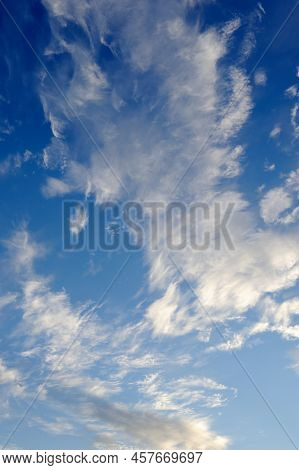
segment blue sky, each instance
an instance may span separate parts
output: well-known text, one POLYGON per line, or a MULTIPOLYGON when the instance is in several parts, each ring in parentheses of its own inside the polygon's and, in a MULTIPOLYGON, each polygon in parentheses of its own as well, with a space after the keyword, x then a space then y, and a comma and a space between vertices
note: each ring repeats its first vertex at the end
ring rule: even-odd
MULTIPOLYGON (((298 226, 299 169, 298 164, 299 110, 298 9, 294 0, 283 1, 151 0, 49 0, 16 2, 0 1, 0 133, 1 249, 0 328, 1 445, 11 448, 69 449, 84 448, 143 448, 290 449, 299 444, 298 417, 299 328, 297 318, 299 311, 298 283, 299 269, 298 226), (94 201, 97 210, 108 201, 120 204, 129 200, 168 203, 174 200, 188 204, 195 202, 235 206, 229 226, 235 250, 223 246, 195 252, 191 247, 169 253, 163 232, 158 234, 159 249, 154 251, 148 245, 130 254, 123 248, 109 252, 99 249, 74 251, 62 250, 62 206, 64 200, 94 201)), ((77 231, 86 234, 88 217, 78 222, 77 231)), ((175 220, 174 233, 180 230, 180 220, 175 220)))

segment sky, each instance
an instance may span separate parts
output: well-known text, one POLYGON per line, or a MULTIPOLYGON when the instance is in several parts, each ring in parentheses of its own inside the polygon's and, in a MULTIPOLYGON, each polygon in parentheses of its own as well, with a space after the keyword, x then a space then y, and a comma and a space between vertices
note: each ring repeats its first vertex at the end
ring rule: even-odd
MULTIPOLYGON (((28 0, 24 2, 0 0, 0 251, 0 417, 0 446, 13 449, 295 449, 299 444, 298 426, 299 354, 299 299, 298 288, 299 266, 298 223, 299 168, 298 163, 299 111, 298 2, 271 0, 155 0, 28 0), (159 228, 172 201, 183 205, 202 204, 210 210, 195 226, 199 234, 210 233, 209 245, 198 249, 190 245, 175 249, 169 248, 167 232, 159 228), (136 250, 119 243, 113 250, 99 244, 100 237, 134 236, 132 225, 123 231, 126 202, 136 201, 147 222, 152 220, 147 204, 160 204, 162 208, 154 222, 143 224, 144 242, 136 250), (216 212, 232 205, 228 226, 232 246, 217 233, 216 212), (102 220, 104 229, 95 233, 95 246, 87 242, 93 223, 97 227, 102 220), (74 243, 72 249, 66 246, 64 237, 68 229, 74 243), (155 250, 149 243, 152 228, 157 229, 155 250), (113 208, 104 225, 105 206, 113 208), (65 212, 66 201, 73 206, 72 215, 65 212), (101 220, 94 223, 91 209, 101 220)), ((178 214, 165 223, 176 241, 187 222, 178 214)))

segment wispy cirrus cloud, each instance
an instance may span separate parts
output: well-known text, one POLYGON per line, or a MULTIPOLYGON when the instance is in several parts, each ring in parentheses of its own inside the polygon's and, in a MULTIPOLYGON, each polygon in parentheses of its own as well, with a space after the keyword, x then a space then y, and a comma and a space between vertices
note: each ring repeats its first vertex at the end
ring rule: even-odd
MULTIPOLYGON (((284 234, 275 229, 261 229, 258 214, 252 209, 241 191, 232 181, 243 172, 242 161, 246 152, 246 143, 236 145, 235 139, 250 117, 254 106, 250 81, 243 65, 256 45, 255 27, 266 13, 261 2, 249 16, 235 66, 224 65, 223 59, 227 57, 233 36, 239 30, 241 22, 239 18, 220 26, 201 29, 185 22, 183 5, 175 1, 171 12, 165 10, 162 2, 158 2, 156 12, 151 16, 148 2, 144 0, 135 9, 129 0, 121 5, 113 1, 104 1, 96 12, 90 3, 80 7, 80 20, 76 20, 77 7, 70 1, 65 4, 44 2, 49 10, 53 39, 48 51, 50 56, 56 51, 67 51, 75 71, 71 80, 62 80, 77 112, 97 138, 97 142, 132 194, 138 198, 169 200, 181 176, 190 165, 192 170, 184 175, 184 184, 177 188, 178 197, 210 202, 216 199, 223 204, 229 201, 234 203, 234 213, 230 229, 238 250, 230 253, 224 248, 217 252, 177 254, 176 261, 201 302, 202 306, 182 287, 184 283, 163 249, 156 253, 145 253, 149 266, 148 286, 157 293, 157 298, 146 308, 145 317, 155 336, 180 336, 194 331, 204 341, 209 337, 210 321, 201 306, 210 310, 214 320, 229 322, 260 306, 266 295, 280 293, 297 283, 298 275, 297 265, 298 255, 294 233, 284 234), (61 33, 60 24, 74 20, 85 35, 85 42, 74 45, 72 39, 66 40, 61 33), (99 45, 94 39, 99 37, 102 46, 110 54, 113 65, 108 71, 99 62, 92 68, 99 45), (84 102, 76 99, 77 93, 90 80, 90 92, 84 102), (126 72, 127 82, 125 87, 117 78, 120 71, 126 72), (115 21, 122 18, 117 34, 113 34, 115 21), (92 12, 95 19, 92 30, 88 19, 92 12), (147 90, 149 80, 155 84, 149 94, 147 90), (134 115, 128 111, 134 101, 134 115), (81 70, 82 63, 87 71, 81 70)), ((85 195, 95 194, 98 202, 110 197, 122 197, 122 189, 84 134, 80 129, 81 138, 87 143, 83 156, 76 138, 71 140, 64 175, 61 180, 48 178, 43 190, 48 197, 78 190, 85 195)), ((53 141, 63 141, 63 133, 54 131, 74 125, 75 120, 65 101, 55 98, 46 78, 40 92, 45 111, 53 124, 53 141)), ((260 201, 261 215, 265 223, 276 223, 279 216, 293 206, 293 194, 284 187, 277 187, 267 192, 260 201)), ((259 67, 253 78, 256 85, 266 85, 268 75, 259 67)), ((270 139, 279 139, 282 127, 277 123, 270 132, 270 139)), ((284 221, 296 221, 297 213, 295 208, 284 221)), ((292 121, 294 126, 296 109, 292 107, 292 121)))
MULTIPOLYGON (((109 313, 110 324, 101 317, 103 305, 87 300, 76 303, 64 288, 54 288, 52 280, 37 270, 36 263, 48 248, 34 241, 26 227, 15 232, 6 244, 16 287, 16 297, 4 299, 3 306, 17 306, 19 316, 13 338, 16 353, 9 365, 2 363, 2 376, 14 378, 3 385, 25 378, 26 397, 33 398, 44 383, 40 399, 51 416, 47 422, 35 416, 29 423, 47 432, 75 434, 81 425, 96 446, 170 448, 225 448, 230 445, 230 439, 214 430, 213 420, 205 416, 235 397, 235 387, 219 383, 202 372, 199 360, 207 360, 211 352, 238 349, 258 334, 273 332, 288 340, 297 338, 296 318, 298 303, 291 291, 297 284, 299 255, 297 239, 297 175, 295 171, 261 195, 260 206, 251 204, 252 197, 238 179, 246 169, 247 137, 244 131, 255 106, 252 83, 265 87, 269 74, 260 67, 251 78, 245 62, 256 47, 256 27, 267 12, 260 1, 250 14, 212 25, 188 20, 200 2, 172 0, 170 9, 162 0, 157 1, 154 9, 150 0, 103 0, 80 2, 73 0, 42 0, 48 15, 50 40, 42 59, 52 74, 40 70, 38 91, 45 117, 51 128, 52 136, 42 153, 42 165, 47 174, 41 189, 44 198, 61 197, 74 193, 95 197, 96 202, 133 197, 138 200, 168 201, 177 198, 184 202, 196 201, 234 207, 229 227, 235 249, 217 245, 217 233, 211 237, 211 248, 205 251, 185 249, 170 258, 162 234, 158 233, 158 251, 144 251, 145 272, 141 287, 148 297, 137 309, 138 317, 121 318, 116 306, 109 313), (192 364, 194 342, 199 364, 192 364), (215 324, 224 332, 215 339, 215 324), (21 371, 14 364, 22 358, 21 371), (188 338, 183 347, 178 341, 188 338), (71 343, 71 351, 63 355, 71 343), (63 409, 61 420, 56 416, 63 409)), ((86 214, 78 212, 72 227, 75 234, 83 230, 87 222, 86 214)), ((291 110, 291 125, 296 136, 297 105, 294 101, 291 110)), ((283 138, 278 122, 270 132, 270 139, 283 138)), ((200 235, 212 225, 212 220, 202 220, 200 235)), ((181 224, 178 220, 173 229, 175 237, 180 233, 181 224)), ((293 86, 286 91, 289 98, 296 99, 293 86)), ((13 160, 8 160, 3 167, 6 174, 13 160)))
MULTIPOLYGON (((159 448, 176 448, 180 446, 191 448, 197 443, 212 448, 224 448, 230 443, 228 439, 212 431, 210 419, 193 411, 192 418, 178 415, 173 408, 164 417, 154 405, 147 402, 147 411, 133 403, 122 402, 122 397, 128 385, 127 378, 136 370, 145 371, 168 369, 172 363, 154 349, 145 354, 147 329, 144 322, 117 328, 102 322, 96 313, 98 307, 87 302, 74 306, 65 290, 56 292, 51 289, 50 280, 37 274, 35 270, 35 260, 44 254, 44 248, 34 241, 28 231, 22 228, 5 243, 10 253, 10 262, 18 283, 18 308, 22 314, 12 339, 17 347, 15 358, 11 356, 11 361, 19 361, 19 357, 23 358, 20 371, 13 367, 7 367, 1 359, 0 366, 0 382, 11 390, 21 403, 25 392, 27 401, 38 393, 38 398, 49 408, 54 419, 46 421, 34 414, 29 418, 28 425, 37 426, 48 433, 76 435, 78 426, 85 426, 98 446, 102 446, 101 435, 113 431, 113 441, 115 446, 149 446, 159 448), (64 406, 64 417, 55 417, 55 412, 64 406), (161 440, 161 433, 157 428, 164 430, 165 438, 161 440), (20 273, 25 264, 30 267, 24 272, 20 273), (144 428, 148 428, 147 437, 142 433, 144 428), (112 396, 117 397, 117 403, 111 401, 112 396), (97 374, 93 373, 96 366, 97 374), (65 353, 71 344, 71 349, 65 353)), ((212 398, 207 396, 203 401, 205 407, 210 407, 212 398)), ((202 378, 203 388, 209 383, 213 385, 212 379, 202 378)), ((184 367, 186 359, 174 361, 176 368, 180 364, 184 367)), ((140 396, 148 394, 140 389, 140 396)), ((9 403, 5 407, 8 413, 9 403)), ((219 406, 222 404, 219 396, 219 406)), ((7 300, 13 301, 15 297, 7 300)))

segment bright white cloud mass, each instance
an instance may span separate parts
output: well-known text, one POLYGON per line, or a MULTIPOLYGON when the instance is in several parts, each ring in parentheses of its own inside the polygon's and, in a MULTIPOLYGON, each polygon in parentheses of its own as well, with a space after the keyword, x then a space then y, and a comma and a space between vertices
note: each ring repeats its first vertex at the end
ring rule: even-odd
MULTIPOLYGON (((220 10, 217 1, 84 0, 43 0, 31 3, 30 21, 44 21, 44 37, 38 41, 30 36, 35 55, 29 50, 19 52, 38 62, 33 66, 24 66, 24 81, 32 84, 33 113, 40 113, 40 133, 27 129, 29 159, 18 149, 21 165, 11 165, 13 150, 3 153, 1 178, 8 183, 23 174, 21 182, 11 183, 8 196, 10 217, 3 215, 2 266, 3 288, 0 294, 0 322, 3 334, 0 350, 0 385, 4 397, 0 408, 5 420, 1 433, 1 445, 29 447, 26 429, 34 434, 37 447, 75 448, 84 444, 86 448, 220 449, 231 448, 290 448, 294 446, 266 408, 264 417, 252 424, 252 416, 263 406, 231 352, 238 354, 257 377, 257 388, 265 378, 265 393, 293 435, 295 412, 283 407, 298 371, 299 257, 298 230, 299 211, 298 126, 298 89, 294 51, 290 49, 289 62, 281 64, 276 58, 286 54, 280 43, 258 61, 273 36, 293 4, 259 3, 220 10), (95 201, 97 208, 109 201, 199 202, 208 206, 210 217, 202 217, 198 231, 199 239, 209 232, 209 246, 200 250, 188 245, 183 250, 168 251, 165 232, 157 230, 157 250, 148 246, 130 255, 121 250, 104 253, 94 251, 63 252, 61 206, 63 200, 95 201), (286 385, 279 401, 271 356, 273 350, 286 385), (218 206, 222 216, 230 205, 232 209, 227 225, 231 243, 221 237, 220 220, 216 221, 218 206), (33 402, 29 415, 6 442, 28 403, 33 402), (264 378, 256 369, 258 353, 266 365, 264 378), (265 436, 265 442, 256 442, 258 434, 265 436)), ((77 208, 69 230, 78 237, 90 229, 90 215, 77 208)), ((172 225, 172 235, 178 240, 185 222, 177 216, 172 225)), ((291 40, 281 32, 281 43, 291 40)), ((155 224, 157 228, 163 211, 158 214, 155 224)), ((291 21, 284 28, 295 28, 291 21)), ((31 98, 24 97, 24 108, 31 98)))

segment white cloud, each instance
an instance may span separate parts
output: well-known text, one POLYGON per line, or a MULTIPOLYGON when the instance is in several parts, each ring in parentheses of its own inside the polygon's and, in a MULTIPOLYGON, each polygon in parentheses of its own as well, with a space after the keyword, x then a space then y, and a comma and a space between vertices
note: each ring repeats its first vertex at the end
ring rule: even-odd
MULTIPOLYGON (((299 135, 299 124, 298 119, 299 109, 299 105, 297 101, 292 107, 290 112, 291 116, 291 126, 292 124, 295 139, 297 139, 299 135)), ((286 96, 293 99, 297 98, 299 94, 297 85, 293 85, 288 88, 285 91, 286 96)), ((297 75, 298 77, 298 72, 297 75)))
POLYGON ((274 139, 278 137, 280 135, 281 131, 281 127, 278 125, 277 125, 271 130, 270 134, 270 138, 274 139))
POLYGON ((39 417, 37 417, 32 420, 33 424, 37 424, 40 429, 42 429, 47 432, 57 435, 72 435, 76 434, 75 428, 74 428, 73 424, 68 421, 64 418, 58 417, 53 421, 46 420, 39 417))
POLYGON ((45 248, 42 244, 38 244, 30 238, 26 225, 25 225, 19 229, 20 230, 15 231, 11 238, 5 241, 5 246, 7 247, 11 262, 16 272, 26 275, 32 271, 33 264, 35 260, 45 254, 45 248))
POLYGON ((262 305, 262 310, 261 323, 268 326, 268 331, 275 331, 283 335, 286 339, 290 339, 299 338, 299 326, 296 317, 299 313, 299 298, 295 297, 281 302, 280 304, 269 297, 266 297, 262 305))
POLYGON ((7 368, 4 363, 2 359, 0 357, 0 384, 10 383, 13 382, 17 382, 19 379, 19 374, 17 370, 15 369, 7 368))
POLYGON ((264 196, 260 204, 261 215, 263 219, 266 223, 272 223, 278 221, 280 214, 292 206, 293 200, 289 193, 285 191, 285 189, 281 187, 277 187, 279 188, 274 188, 267 192, 264 196))
POLYGON ((0 310, 6 307, 6 306, 14 303, 17 297, 17 294, 13 293, 8 293, 0 297, 0 310))
POLYGON ((291 98, 295 98, 298 94, 298 90, 296 85, 293 85, 291 86, 285 90, 285 94, 289 97, 291 98))
POLYGON ((42 165, 47 169, 58 169, 63 172, 66 167, 69 158, 69 154, 68 149, 66 145, 63 140, 53 137, 51 140, 49 145, 43 150, 42 155, 42 165))
MULTIPOLYGON (((20 283, 19 305, 23 315, 15 333, 15 338, 26 338, 18 355, 25 358, 27 366, 32 362, 34 371, 39 363, 41 382, 52 373, 39 397, 48 407, 64 405, 64 412, 68 413, 69 419, 57 418, 49 421, 39 417, 33 419, 32 423, 47 432, 58 434, 76 434, 84 425, 88 431, 94 426, 93 434, 97 436, 97 445, 101 445, 101 435, 111 431, 117 442, 121 440, 124 446, 132 446, 164 448, 192 447, 225 448, 229 442, 227 438, 212 431, 209 418, 194 416, 184 417, 174 413, 174 409, 168 410, 166 415, 160 413, 153 404, 148 403, 146 412, 140 407, 109 402, 109 396, 122 393, 122 381, 131 370, 169 367, 172 363, 161 354, 145 353, 143 336, 147 330, 145 323, 118 327, 103 325, 98 317, 92 317, 93 307, 86 303, 76 307, 72 305, 68 294, 64 291, 52 291, 49 280, 36 274, 34 267, 34 261, 42 252, 27 231, 22 230, 12 236, 11 242, 6 242, 10 250, 13 245, 11 262, 20 283), (20 268, 25 261, 31 267, 20 276, 20 268), (67 355, 63 355, 76 336, 76 340, 67 355), (20 259, 19 251, 25 251, 26 257, 20 259), (92 370, 97 366, 97 376, 93 376, 92 370)), ((215 392, 205 392, 202 400, 203 406, 211 408, 221 406, 227 401, 222 394, 227 392, 224 386, 204 377, 201 381, 190 380, 190 387, 194 389, 200 385, 203 390, 215 390, 215 392)), ((1 381, 10 387, 22 376, 14 369, 9 369, 1 362, 0 367, 1 381)), ((33 379, 29 368, 26 372, 27 393, 36 393, 40 384, 33 379)), ((187 383, 181 382, 182 392, 176 399, 180 400, 187 399, 187 383)), ((187 359, 179 355, 175 360, 176 368, 185 366, 187 359)), ((20 398, 24 388, 14 384, 16 392, 20 398)), ((189 409, 193 413, 192 404, 197 403, 192 398, 189 409)))
POLYGON ((224 24, 222 31, 224 35, 226 38, 230 38, 233 34, 234 32, 240 28, 241 24, 241 20, 240 18, 236 18, 232 20, 231 20, 224 24))
POLYGON ((265 86, 267 82, 267 76, 265 71, 263 70, 257 70, 254 75, 254 80, 256 85, 261 86, 265 86))
POLYGON ((285 224, 296 222, 298 215, 298 207, 292 208, 297 199, 298 199, 299 189, 299 169, 291 172, 285 179, 283 186, 273 188, 265 193, 260 203, 260 212, 263 219, 266 223, 276 223, 285 224), (286 210, 291 209, 293 210, 288 211, 286 210))
MULTIPOLYGON (((0 386, 7 386, 8 394, 14 397, 19 397, 23 396, 24 392, 24 388, 22 384, 21 374, 19 372, 16 368, 7 367, 2 358, 0 358, 0 386)), ((4 400, 4 393, 3 395, 3 402, 4 400)))
MULTIPOLYGON (((8 119, 3 119, 5 120, 1 123, 0 124, 0 134, 4 135, 11 135, 15 130, 14 126, 9 123, 8 119)), ((1 139, 2 140, 3 140, 2 136, 1 139)))
MULTIPOLYGON (((196 449, 200 448, 209 449, 225 449, 229 443, 229 438, 219 435, 210 430, 210 423, 207 418, 187 417, 188 416, 175 417, 171 416, 163 417, 157 413, 132 409, 130 410, 123 406, 95 402, 92 407, 85 407, 85 412, 87 412, 93 417, 97 417, 103 421, 108 422, 113 430, 115 428, 129 436, 131 441, 130 445, 136 448, 161 449, 196 449)), ((99 434, 96 444, 97 447, 102 447, 101 436, 99 434)))
POLYGON ((284 216, 280 217, 279 222, 280 224, 289 225, 287 224, 292 224, 299 220, 299 207, 295 207, 295 208, 285 214, 284 216))
POLYGON ((183 335, 193 330, 195 326, 198 322, 196 316, 190 316, 188 304, 179 291, 179 287, 173 283, 169 285, 169 286, 163 296, 151 304, 147 311, 146 316, 153 325, 154 334, 159 335, 183 335))
MULTIPOLYGON (((42 349, 40 354, 49 366, 55 366, 62 355, 79 332, 85 319, 84 317, 88 312, 88 306, 82 306, 78 309, 73 310, 69 302, 68 295, 64 292, 52 292, 47 285, 46 280, 34 279, 30 279, 24 285, 24 299, 22 307, 24 312, 23 318, 24 322, 23 327, 30 332, 33 344, 40 345, 42 349), (41 339, 46 335, 47 339, 45 345, 41 339)), ((80 337, 72 349, 72 353, 66 356, 62 367, 70 369, 74 368, 78 371, 90 363, 91 358, 89 352, 82 346, 85 341, 92 340, 89 328, 84 328, 80 337)))
POLYGON ((293 129, 295 138, 298 138, 299 134, 299 124, 298 120, 299 110, 299 105, 298 103, 294 105, 291 110, 291 122, 293 129))
POLYGON ((241 47, 241 57, 246 60, 250 56, 256 45, 256 40, 254 32, 251 30, 249 30, 245 36, 241 47))
POLYGON ((290 287, 296 283, 299 273, 297 261, 299 255, 294 236, 283 236, 270 232, 260 232, 239 246, 235 253, 222 257, 219 261, 218 265, 211 268, 202 275, 198 293, 205 307, 215 309, 223 313, 228 312, 232 316, 234 312, 239 313, 244 312, 256 305, 265 292, 275 292, 290 287), (283 252, 280 247, 284 246, 283 252))
MULTIPOLYGON (((299 274, 298 264, 299 252, 296 240, 296 231, 284 234, 274 230, 253 230, 249 224, 246 228, 246 213, 236 213, 235 220, 236 226, 232 225, 231 230, 234 235, 235 251, 222 249, 216 252, 212 249, 202 253, 187 250, 181 253, 172 254, 181 271, 192 286, 200 301, 199 303, 194 295, 189 297, 184 292, 186 287, 178 273, 175 278, 177 283, 171 284, 165 279, 165 291, 160 295, 160 299, 153 302, 147 310, 147 318, 151 322, 155 335, 166 335, 177 336, 186 332, 197 331, 199 339, 204 340, 203 332, 207 333, 214 323, 231 321, 247 317, 246 313, 252 308, 257 307, 267 293, 281 292, 296 285, 299 274)), ((170 258, 165 258, 163 270, 172 265, 170 258)))
POLYGON ((299 192, 299 168, 295 170, 292 170, 287 177, 285 183, 286 188, 288 188, 288 190, 295 192, 299 192))
POLYGON ((266 162, 265 163, 264 168, 266 172, 270 172, 274 171, 276 167, 275 163, 271 163, 273 164, 266 162))
POLYGON ((30 346, 30 350, 34 348, 38 350, 39 359, 50 368, 55 366, 73 340, 80 331, 80 336, 73 346, 71 354, 66 355, 62 366, 58 370, 80 371, 87 367, 94 359, 92 349, 95 341, 100 341, 102 335, 91 321, 81 331, 80 329, 96 307, 87 302, 73 308, 66 291, 55 292, 50 289, 49 280, 36 274, 34 268, 34 261, 45 253, 44 247, 33 241, 26 229, 15 232, 6 243, 10 253, 11 263, 20 283, 22 296, 19 300, 20 307, 23 313, 23 319, 18 328, 19 332, 26 333, 30 346), (90 348, 85 348, 88 343, 90 348))
POLYGON ((244 346, 245 342, 257 335, 260 335, 269 332, 278 334, 286 340, 293 341, 299 338, 299 329, 296 317, 299 313, 299 301, 297 297, 292 298, 280 302, 275 300, 271 295, 266 295, 262 300, 258 306, 259 317, 257 321, 242 328, 237 333, 231 330, 225 334, 227 340, 219 343, 215 346, 208 348, 208 351, 230 351, 235 349, 239 349, 244 346))
POLYGON ((1 161, 0 166, 0 176, 5 176, 11 173, 14 173, 21 168, 24 164, 25 163, 35 158, 33 154, 28 150, 26 150, 22 153, 17 153, 9 155, 4 159, 1 161))
POLYGON ((220 130, 222 131, 225 138, 231 137, 238 132, 247 120, 251 111, 253 106, 250 95, 250 88, 249 81, 245 74, 240 69, 232 68, 230 73, 232 90, 232 94, 229 102, 223 111, 224 116, 220 124, 220 130))
POLYGON ((73 213, 70 218, 70 230, 72 234, 77 235, 85 228, 88 222, 88 217, 87 213, 85 209, 79 205, 77 205, 74 209, 73 213))
POLYGON ((260 316, 256 322, 244 328, 238 333, 233 333, 231 338, 225 343, 220 344, 214 349, 223 350, 237 349, 242 347, 246 340, 247 340, 254 336, 269 332, 280 334, 285 340, 290 340, 292 341, 299 338, 299 329, 296 317, 299 313, 299 301, 297 297, 294 297, 280 302, 276 300, 271 295, 266 295, 260 304, 258 308, 260 316))
POLYGON ((48 177, 47 180, 46 184, 43 186, 42 191, 44 196, 46 197, 50 197, 61 196, 71 192, 72 188, 68 184, 63 181, 56 178, 50 177, 48 177))
MULTIPOLYGON (((190 410, 191 405, 196 403, 205 408, 218 408, 226 405, 231 395, 235 395, 236 390, 230 390, 224 385, 218 383, 212 379, 205 377, 197 377, 193 376, 181 377, 178 379, 165 381, 158 373, 153 373, 146 376, 144 379, 137 382, 138 388, 144 395, 152 400, 153 408, 157 410, 179 410, 186 415, 190 410)), ((148 400, 145 401, 144 407, 148 407, 148 400)))
POLYGON ((261 2, 257 2, 259 3, 257 4, 259 9, 261 10, 263 14, 266 14, 266 12, 261 2))
MULTIPOLYGON (((228 71, 219 63, 227 52, 232 34, 240 25, 240 20, 236 19, 217 29, 213 28, 200 32, 184 22, 184 6, 179 2, 174 2, 172 10, 164 10, 163 3, 158 1, 155 21, 148 22, 149 1, 143 0, 137 6, 128 0, 125 5, 114 1, 104 2, 96 10, 90 5, 78 7, 69 0, 66 5, 44 1, 49 10, 53 39, 48 53, 64 50, 68 52, 76 72, 64 90, 67 97, 86 124, 90 133, 128 189, 151 198, 168 198, 177 181, 177 175, 184 170, 213 127, 220 130, 200 156, 195 169, 198 180, 191 191, 197 191, 223 175, 231 178, 240 174, 240 165, 232 150, 223 146, 223 135, 227 138, 237 133, 248 118, 252 107, 249 83, 243 71, 236 67, 228 71), (125 59, 128 88, 133 90, 130 96, 126 96, 127 90, 120 82, 115 86, 114 76, 105 75, 98 69, 89 75, 88 86, 83 75, 94 65, 98 37, 118 58, 120 52, 125 59), (83 43, 74 45, 61 36, 60 22, 64 20, 77 22, 93 45, 86 51, 83 43), (157 93, 147 97, 149 103, 144 107, 146 92, 142 74, 146 70, 155 75, 159 85, 157 93), (122 25, 112 43, 105 34, 120 17, 122 25), (133 99, 136 104, 136 113, 128 118, 126 111, 126 99, 133 99), (229 72, 230 78, 224 94, 219 84, 229 72), (94 21, 92 33, 88 21, 92 12, 94 21), (122 103, 121 112, 115 104, 115 96, 122 103), (102 78, 98 87, 98 79, 91 79, 90 75, 102 78), (166 174, 161 186, 160 174, 166 174), (80 17, 74 16, 79 7, 80 17), (77 100, 77 89, 82 100, 77 100), (140 76, 136 75, 136 69, 140 69, 140 76), (223 118, 219 128, 218 120, 223 118)), ((49 168, 56 159, 64 169, 63 185, 50 179, 43 190, 45 195, 52 196, 74 190, 86 193, 95 193, 98 201, 119 196, 124 191, 70 111, 62 98, 58 99, 45 77, 40 91, 45 112, 53 124, 53 139, 45 154, 49 168), (86 144, 83 156, 76 138, 70 146, 70 152, 66 151, 60 133, 54 130, 75 125, 86 144)), ((63 83, 62 77, 58 77, 59 83, 63 83)))
MULTIPOLYGON (((199 340, 208 342, 211 330, 211 321, 201 305, 210 310, 215 321, 227 323, 244 318, 249 309, 259 306, 265 296, 294 286, 298 276, 298 242, 294 233, 283 234, 276 230, 262 230, 242 194, 236 189, 223 190, 223 179, 239 176, 245 147, 232 141, 249 118, 253 106, 249 77, 241 66, 227 67, 223 60, 229 51, 232 35, 240 25, 240 21, 201 30, 184 22, 183 2, 173 2, 172 9, 165 9, 165 2, 158 1, 153 12, 150 1, 103 1, 99 3, 79 3, 73 0, 44 0, 50 19, 52 39, 47 55, 65 52, 74 72, 71 76, 60 66, 56 78, 61 84, 63 92, 86 127, 82 129, 69 107, 44 75, 40 89, 45 114, 51 125, 53 138, 44 152, 44 165, 47 169, 57 167, 63 170, 61 178, 49 178, 43 189, 44 196, 51 197, 77 191, 86 195, 94 193, 98 202, 122 196, 122 187, 101 157, 102 151, 132 195, 142 198, 168 200, 179 178, 197 154, 198 156, 178 193, 182 200, 235 202, 234 215, 230 229, 234 237, 236 251, 230 251, 224 248, 198 253, 188 250, 177 254, 176 260, 186 278, 192 285, 200 300, 193 299, 168 258, 166 250, 146 254, 150 270, 148 280, 150 289, 160 289, 146 310, 144 322, 135 327, 102 330, 98 319, 90 324, 55 377, 57 391, 69 384, 68 395, 87 402, 79 416, 86 421, 94 420, 95 427, 104 421, 103 439, 118 439, 141 446, 168 448, 185 447, 223 448, 228 445, 228 440, 211 431, 209 422, 202 418, 161 415, 154 409, 145 412, 132 405, 106 403, 110 393, 121 393, 122 378, 137 368, 162 366, 158 354, 140 352, 144 331, 150 327, 155 337, 165 335, 178 336, 195 331, 199 340), (108 48, 117 62, 117 72, 104 73, 96 61, 99 46, 108 48), (87 40, 76 44, 62 33, 61 25, 67 25, 69 21, 77 23, 87 40), (90 369, 99 364, 106 364, 105 373, 99 366, 97 378, 90 375, 90 369), (153 90, 147 93, 147 76, 155 77, 153 90), (67 147, 62 135, 70 129, 74 130, 67 147), (134 101, 134 113, 128 112, 127 103, 134 101), (118 34, 111 39, 109 33, 116 25, 118 34), (120 73, 126 73, 126 84, 118 79, 120 73), (96 147, 86 133, 86 128, 96 142, 96 147), (103 349, 99 337, 107 345, 103 349)), ((38 248, 26 243, 26 237, 17 243, 24 248, 16 251, 15 266, 30 266, 29 275, 23 282, 23 322, 20 328, 28 333, 27 358, 33 357, 36 350, 46 370, 56 362, 82 324, 83 315, 92 313, 89 304, 74 307, 66 291, 53 291, 48 280, 36 275, 32 265, 38 248)), ((275 188, 264 196, 261 206, 265 221, 273 222, 291 207, 289 189, 279 187, 280 195, 274 205, 275 188)), ((242 60, 249 55, 255 44, 254 31, 248 31, 241 47, 242 60)), ((204 394, 206 406, 220 406, 223 402, 219 388, 213 395, 204 394)), ((226 349, 240 347, 244 341, 244 335, 235 332, 226 349)), ((159 396, 160 403, 179 400, 176 391, 170 390, 166 401, 159 396)), ((277 124, 269 135, 276 139, 282 130, 277 124)), ((55 388, 52 382, 46 391, 54 401, 55 388)), ((197 395, 185 390, 181 395, 192 400, 197 395)), ((256 75, 256 83, 264 85, 265 79, 256 75)))
POLYGON ((297 373, 299 373, 299 346, 298 346, 292 350, 290 354, 291 360, 291 365, 290 367, 297 373))

